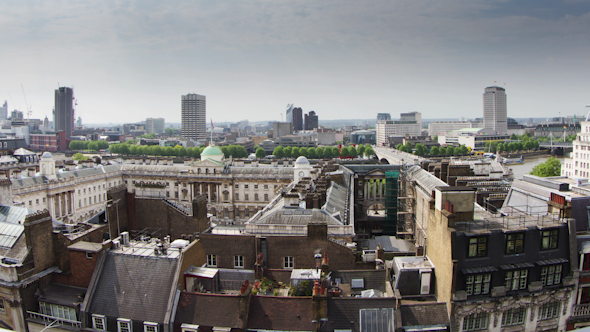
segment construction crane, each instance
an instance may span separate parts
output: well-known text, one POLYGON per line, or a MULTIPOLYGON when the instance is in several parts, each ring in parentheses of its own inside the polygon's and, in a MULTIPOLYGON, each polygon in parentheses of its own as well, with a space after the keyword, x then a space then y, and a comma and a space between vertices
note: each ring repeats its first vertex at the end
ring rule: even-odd
POLYGON ((26 112, 27 116, 27 120, 30 120, 31 110, 32 106, 30 107, 29 107, 27 102, 26 97, 24 90, 23 84, 21 84, 21 87, 23 95, 24 98, 27 111, 26 112))

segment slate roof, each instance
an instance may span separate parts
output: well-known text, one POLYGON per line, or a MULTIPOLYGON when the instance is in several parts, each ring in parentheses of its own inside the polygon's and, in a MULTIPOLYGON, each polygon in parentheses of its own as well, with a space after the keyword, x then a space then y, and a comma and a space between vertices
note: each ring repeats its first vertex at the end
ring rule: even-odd
POLYGON ((88 313, 100 314, 110 317, 118 317, 141 321, 164 322, 166 312, 171 294, 172 285, 176 283, 175 274, 179 259, 159 258, 110 253, 106 255, 100 274, 96 277, 97 282, 88 306, 88 313))
POLYGON ((450 325, 449 317, 447 309, 446 303, 423 303, 425 304, 401 305, 400 309, 402 320, 402 326, 421 326, 444 325, 450 325))
POLYGON ((409 252, 414 253, 416 252, 416 247, 412 242, 401 239, 398 239, 394 236, 381 235, 383 236, 375 236, 374 238, 366 240, 366 247, 372 250, 376 249, 377 245, 381 244, 385 252, 401 253, 405 253, 409 252))
POLYGON ((240 297, 235 295, 211 294, 182 292, 179 297, 175 320, 175 323, 179 324, 186 323, 208 327, 221 326, 219 327, 243 328, 243 319, 239 317, 239 303, 240 297))
POLYGON ((41 289, 41 293, 39 297, 39 302, 45 302, 64 306, 73 307, 83 301, 86 292, 86 288, 77 287, 52 283, 41 289))
MULTIPOLYGON (((119 166, 115 165, 103 166, 92 168, 87 168, 71 171, 56 172, 56 178, 59 179, 70 180, 74 178, 81 178, 100 175, 119 171, 119 166)), ((40 175, 34 177, 19 179, 13 179, 12 182, 13 189, 18 189, 36 186, 42 184, 47 183, 47 177, 40 175)))
POLYGON ((322 331, 335 329, 350 330, 354 332, 360 331, 359 324, 360 315, 359 312, 360 309, 383 308, 395 308, 396 304, 394 298, 329 298, 328 301, 328 311, 327 309, 329 327, 322 327, 322 331))
POLYGON ((247 329, 256 330, 303 331, 315 331, 315 325, 311 323, 313 317, 312 312, 312 297, 282 297, 260 296, 251 296, 247 329))

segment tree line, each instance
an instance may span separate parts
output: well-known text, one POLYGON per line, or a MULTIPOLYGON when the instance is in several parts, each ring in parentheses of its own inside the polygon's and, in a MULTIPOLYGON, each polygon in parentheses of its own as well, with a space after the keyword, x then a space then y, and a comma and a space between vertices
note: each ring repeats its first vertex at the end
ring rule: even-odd
POLYGON ((308 148, 302 147, 288 147, 278 146, 273 151, 273 155, 277 158, 296 158, 300 156, 303 156, 310 159, 321 158, 338 158, 336 157, 354 158, 365 155, 368 156, 373 156, 375 153, 372 147, 360 144, 355 147, 355 146, 330 147, 318 147, 314 148, 312 147, 308 148))
POLYGON ((410 142, 406 142, 406 144, 398 144, 395 149, 409 153, 414 153, 420 156, 429 155, 433 156, 446 155, 461 155, 469 153, 469 149, 464 145, 457 147, 452 146, 444 147, 433 146, 430 150, 424 145, 418 142, 414 148, 410 142))

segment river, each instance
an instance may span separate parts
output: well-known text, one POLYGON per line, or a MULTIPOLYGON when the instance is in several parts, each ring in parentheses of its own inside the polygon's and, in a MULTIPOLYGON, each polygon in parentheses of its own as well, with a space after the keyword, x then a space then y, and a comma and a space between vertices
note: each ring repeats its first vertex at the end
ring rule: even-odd
MULTIPOLYGON (((525 158, 525 159, 523 164, 511 164, 506 166, 511 169, 512 169, 515 179, 522 179, 523 175, 530 173, 535 166, 545 162, 549 156, 547 155, 542 155, 544 156, 525 158)), ((561 156, 556 158, 562 163, 566 157, 561 156)))

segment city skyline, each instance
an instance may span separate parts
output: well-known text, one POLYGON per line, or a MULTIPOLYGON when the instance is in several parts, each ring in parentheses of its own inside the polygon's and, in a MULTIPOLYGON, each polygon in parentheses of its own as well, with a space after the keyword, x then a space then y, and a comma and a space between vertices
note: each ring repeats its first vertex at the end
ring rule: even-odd
POLYGON ((345 1, 318 3, 284 2, 216 3, 115 3, 79 4, 65 1, 58 6, 52 3, 7 3, 0 14, 1 43, 5 56, 0 69, 6 79, 0 82, 0 104, 8 100, 8 113, 15 109, 26 112, 25 97, 32 110, 31 118, 51 117, 54 90, 59 86, 75 87, 78 104, 76 112, 86 123, 131 122, 148 117, 165 117, 166 122, 178 123, 181 117, 179 96, 191 90, 208 96, 210 116, 216 122, 235 121, 239 119, 279 121, 285 117, 285 104, 293 103, 307 112, 314 110, 322 119, 373 118, 378 113, 422 112, 424 118, 472 118, 474 114, 482 114, 481 89, 495 84, 510 91, 509 118, 542 117, 586 113, 590 46, 590 3, 575 1, 538 1, 533 4, 511 1, 493 2, 479 1, 421 2, 375 1, 370 4, 345 1), (553 93, 545 94, 548 84, 553 93))

